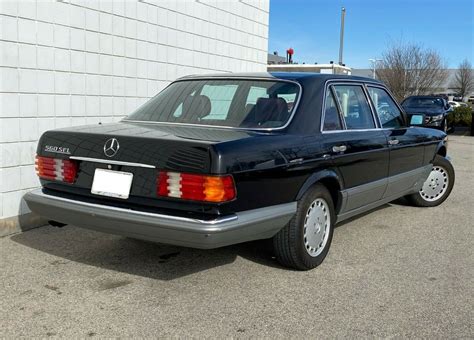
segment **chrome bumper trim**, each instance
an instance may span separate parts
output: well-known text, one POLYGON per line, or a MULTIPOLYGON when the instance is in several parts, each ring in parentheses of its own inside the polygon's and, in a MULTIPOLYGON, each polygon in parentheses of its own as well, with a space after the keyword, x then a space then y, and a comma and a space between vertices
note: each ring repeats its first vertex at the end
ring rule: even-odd
POLYGON ((206 220, 182 217, 178 216, 168 215, 139 211, 111 206, 107 205, 97 204, 91 203, 68 199, 61 197, 45 194, 40 188, 29 193, 27 193, 25 199, 34 195, 36 198, 52 200, 59 202, 66 202, 78 206, 82 206, 96 208, 98 209, 126 213, 130 215, 141 216, 146 216, 173 221, 199 224, 204 225, 215 225, 231 221, 238 219, 237 215, 226 216, 210 220, 206 220))

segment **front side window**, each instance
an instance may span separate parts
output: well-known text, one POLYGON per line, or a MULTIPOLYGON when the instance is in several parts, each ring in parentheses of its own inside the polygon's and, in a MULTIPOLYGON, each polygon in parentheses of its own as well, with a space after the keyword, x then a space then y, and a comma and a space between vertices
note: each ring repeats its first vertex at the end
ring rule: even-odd
POLYGON ((393 100, 385 90, 381 88, 368 86, 368 91, 376 111, 381 123, 383 128, 397 128, 405 126, 404 120, 401 112, 393 100))
POLYGON ((334 87, 338 101, 342 110, 343 117, 345 121, 348 130, 355 129, 368 129, 375 128, 375 124, 372 113, 361 85, 334 85, 334 87))
POLYGON ((151 122, 174 123, 249 128, 276 128, 284 126, 290 118, 297 99, 299 95, 299 85, 290 82, 269 80, 247 79, 243 80, 235 79, 197 79, 195 80, 184 80, 173 83, 126 118, 129 120, 151 122))

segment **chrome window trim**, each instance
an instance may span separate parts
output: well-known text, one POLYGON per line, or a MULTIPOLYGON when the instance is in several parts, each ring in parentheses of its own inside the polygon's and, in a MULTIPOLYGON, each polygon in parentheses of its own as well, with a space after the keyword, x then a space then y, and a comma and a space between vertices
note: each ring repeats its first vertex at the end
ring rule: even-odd
POLYGON ((378 128, 383 128, 383 127, 377 112, 373 104, 372 100, 368 91, 367 86, 365 83, 363 86, 364 90, 364 92, 368 101, 370 109, 372 113, 375 123, 378 128))
POLYGON ((338 130, 322 131, 323 134, 339 133, 356 132, 360 132, 377 131, 381 131, 386 129, 379 128, 377 127, 378 128, 364 129, 354 129, 342 130, 338 130))
MULTIPOLYGON (((329 85, 329 88, 334 101, 336 105, 336 109, 338 114, 342 129, 342 130, 346 130, 347 128, 346 122, 342 114, 342 109, 336 93, 334 87, 331 85, 329 85)), ((339 130, 324 130, 326 131, 341 131, 339 130)), ((324 116, 326 111, 324 107, 324 116)), ((323 122, 323 126, 322 128, 324 129, 324 120, 323 122)), ((326 95, 324 98, 325 101, 326 97, 326 95)))
POLYGON ((112 164, 126 166, 149 168, 155 169, 156 167, 153 165, 145 164, 141 163, 137 163, 121 161, 103 159, 86 157, 74 156, 72 156, 68 159, 83 161, 87 161, 106 164, 112 164))
MULTIPOLYGON (((378 120, 378 117, 375 117, 370 103, 370 99, 367 97, 368 95, 365 88, 365 83, 371 83, 378 84, 370 81, 365 82, 360 80, 356 80, 346 79, 342 81, 336 78, 326 80, 324 86, 320 125, 320 133, 324 134, 327 133, 353 132, 361 131, 365 131, 384 130, 377 124, 378 120), (375 125, 375 128, 365 129, 351 129, 335 130, 323 131, 324 124, 325 112, 325 104, 326 94, 328 87, 336 85, 352 85, 361 86, 372 114, 373 121, 375 125)), ((339 102, 338 98, 336 96, 336 101, 339 102)), ((343 118, 344 125, 345 127, 345 121, 343 118)), ((339 113, 342 114, 342 112, 339 113)))
POLYGON ((181 78, 172 82, 161 91, 157 95, 173 84, 178 82, 189 81, 216 80, 238 80, 242 81, 251 80, 257 80, 271 82, 285 82, 297 85, 299 90, 298 95, 289 118, 283 126, 272 128, 251 128, 233 127, 217 125, 183 123, 165 122, 158 122, 138 120, 133 120, 125 118, 120 121, 127 122, 150 124, 173 125, 183 126, 206 127, 248 131, 264 131, 269 132, 282 130, 288 127, 292 121, 296 113, 300 103, 303 92, 303 88, 299 82, 291 80, 278 78, 252 77, 245 77, 205 77, 181 78))
POLYGON ((321 133, 325 134, 334 133, 353 132, 359 132, 378 131, 390 131, 396 129, 415 128, 417 128, 414 126, 407 126, 409 127, 393 128, 381 128, 363 129, 342 130, 338 130, 324 131, 321 133))

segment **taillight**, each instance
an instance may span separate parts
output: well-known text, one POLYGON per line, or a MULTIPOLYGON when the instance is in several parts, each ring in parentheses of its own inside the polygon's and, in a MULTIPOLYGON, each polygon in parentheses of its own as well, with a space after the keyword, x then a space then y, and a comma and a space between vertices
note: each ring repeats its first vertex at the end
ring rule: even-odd
POLYGON ((236 192, 234 182, 232 176, 228 175, 220 176, 214 176, 191 174, 172 172, 159 172, 157 182, 157 192, 158 196, 171 197, 189 200, 213 202, 224 202, 232 200, 236 197, 236 192))
POLYGON ((77 173, 78 167, 77 162, 70 160, 52 158, 46 157, 36 156, 35 164, 36 172, 39 177, 44 179, 61 181, 69 183, 74 183, 77 173))

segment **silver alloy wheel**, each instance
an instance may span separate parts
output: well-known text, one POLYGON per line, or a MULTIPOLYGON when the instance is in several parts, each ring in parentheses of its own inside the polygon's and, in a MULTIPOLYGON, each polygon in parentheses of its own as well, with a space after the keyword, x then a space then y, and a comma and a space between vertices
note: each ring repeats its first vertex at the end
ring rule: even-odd
POLYGON ((449 177, 447 171, 443 167, 439 166, 434 166, 429 176, 423 185, 422 189, 420 190, 420 194, 425 201, 433 202, 441 198, 448 189, 449 181, 449 177))
POLYGON ((325 200, 321 198, 316 198, 310 205, 307 211, 304 224, 304 242, 306 250, 310 256, 315 257, 319 255, 324 249, 328 241, 331 223, 330 218, 329 206, 325 200))

